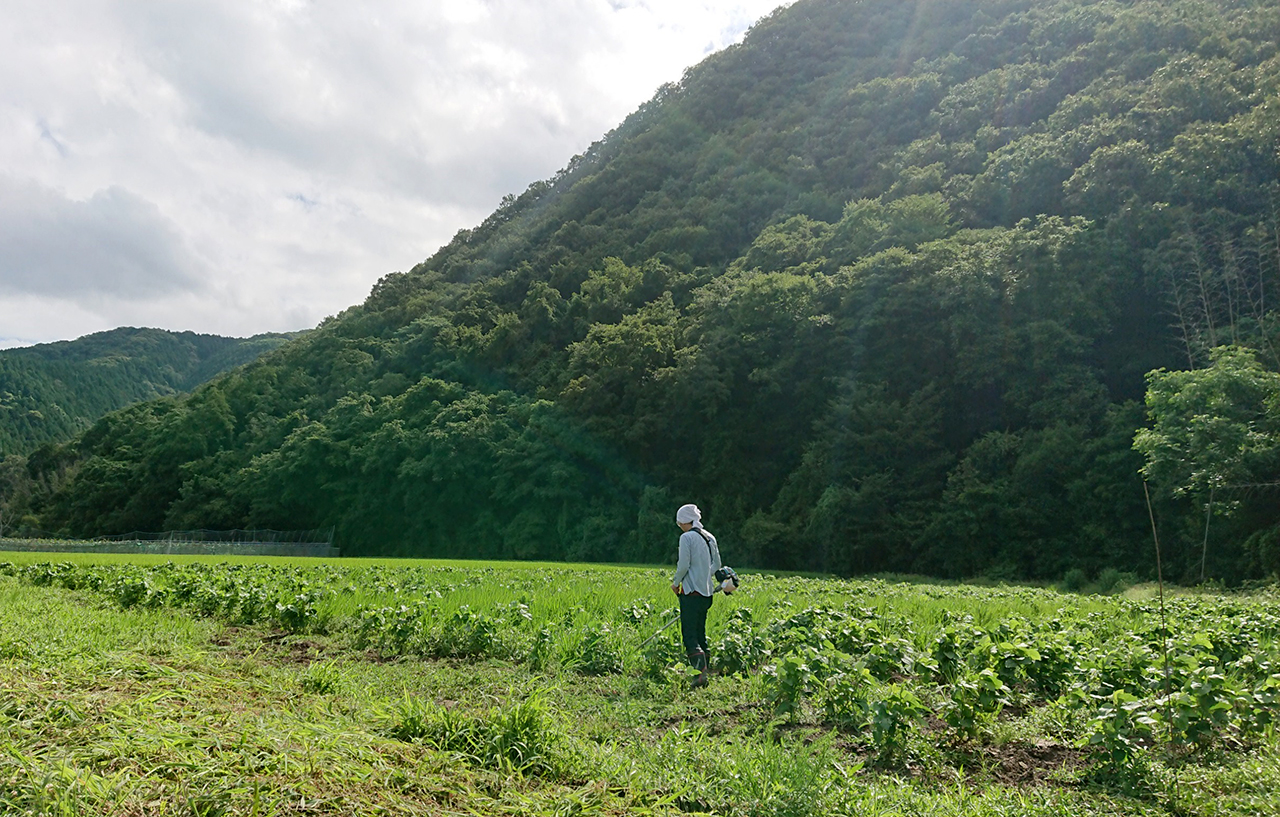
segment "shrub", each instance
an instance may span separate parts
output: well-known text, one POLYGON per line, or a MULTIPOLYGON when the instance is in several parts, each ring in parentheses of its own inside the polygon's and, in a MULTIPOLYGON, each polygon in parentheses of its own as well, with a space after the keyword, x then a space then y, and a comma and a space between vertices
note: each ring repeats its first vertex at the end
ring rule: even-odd
POLYGON ((1066 592, 1075 593, 1079 593, 1085 589, 1088 584, 1088 577, 1085 571, 1079 568, 1072 568, 1065 573, 1059 585, 1060 589, 1066 592))
POLYGON ((1120 593, 1136 583, 1136 576, 1131 573, 1125 573, 1113 568, 1106 568, 1099 575, 1094 587, 1096 592, 1104 595, 1120 593))

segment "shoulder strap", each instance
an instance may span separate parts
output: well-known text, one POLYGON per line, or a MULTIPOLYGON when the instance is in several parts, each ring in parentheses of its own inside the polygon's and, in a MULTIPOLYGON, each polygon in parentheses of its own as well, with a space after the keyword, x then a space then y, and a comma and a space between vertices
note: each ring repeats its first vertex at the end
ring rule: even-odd
POLYGON ((703 539, 707 546, 709 555, 711 555, 711 540, 707 534, 700 529, 696 528, 691 528, 691 531, 698 533, 701 538, 703 539))

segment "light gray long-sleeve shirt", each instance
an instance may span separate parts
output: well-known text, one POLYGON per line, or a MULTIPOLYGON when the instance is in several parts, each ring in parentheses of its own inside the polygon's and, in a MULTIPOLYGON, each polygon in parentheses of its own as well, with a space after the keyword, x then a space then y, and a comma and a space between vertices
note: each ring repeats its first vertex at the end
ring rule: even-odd
POLYGON ((682 592, 686 594, 695 593, 709 597, 714 595, 716 583, 714 575, 722 566, 716 538, 704 529, 706 540, 696 529, 682 533, 679 542, 679 557, 672 585, 683 585, 682 592))

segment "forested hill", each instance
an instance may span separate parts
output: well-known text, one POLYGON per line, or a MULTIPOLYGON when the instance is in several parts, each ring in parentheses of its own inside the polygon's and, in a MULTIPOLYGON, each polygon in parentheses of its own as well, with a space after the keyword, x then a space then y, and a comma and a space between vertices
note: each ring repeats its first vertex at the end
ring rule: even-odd
POLYGON ((244 339, 153 329, 122 328, 88 335, 75 340, 0 351, 0 456, 28 453, 43 444, 69 440, 104 415, 133 403, 188 391, 220 373, 249 361, 287 341, 288 335, 266 334, 244 339))
POLYGON ((658 561, 671 557, 674 507, 697 501, 731 564, 844 572, 913 571, 947 576, 1050 577, 1109 568, 1151 573, 1151 534, 1139 470, 1147 465, 1170 571, 1233 580, 1270 575, 1280 569, 1275 494, 1237 487, 1277 482, 1276 347, 1280 2, 1208 2, 802 0, 758 23, 743 42, 696 65, 549 181, 536 183, 411 271, 382 279, 367 300, 260 362, 216 380, 187 399, 144 404, 107 417, 74 444, 30 463, 32 518, 75 534, 201 526, 336 527, 345 553, 658 561), (1225 437, 1178 438, 1179 413, 1199 411, 1187 388, 1205 382, 1199 393, 1225 437), (1151 417, 1144 405, 1148 371, 1188 369, 1190 382, 1154 379, 1151 417), (1140 451, 1134 431, 1151 426, 1140 451))

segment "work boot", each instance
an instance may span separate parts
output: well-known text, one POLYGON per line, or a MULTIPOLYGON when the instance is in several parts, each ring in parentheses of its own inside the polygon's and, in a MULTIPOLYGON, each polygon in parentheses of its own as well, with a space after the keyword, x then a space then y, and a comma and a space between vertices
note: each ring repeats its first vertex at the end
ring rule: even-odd
POLYGON ((706 654, 701 651, 689 654, 690 665, 700 673, 691 681, 691 688, 695 689, 707 686, 709 682, 709 663, 706 654))

